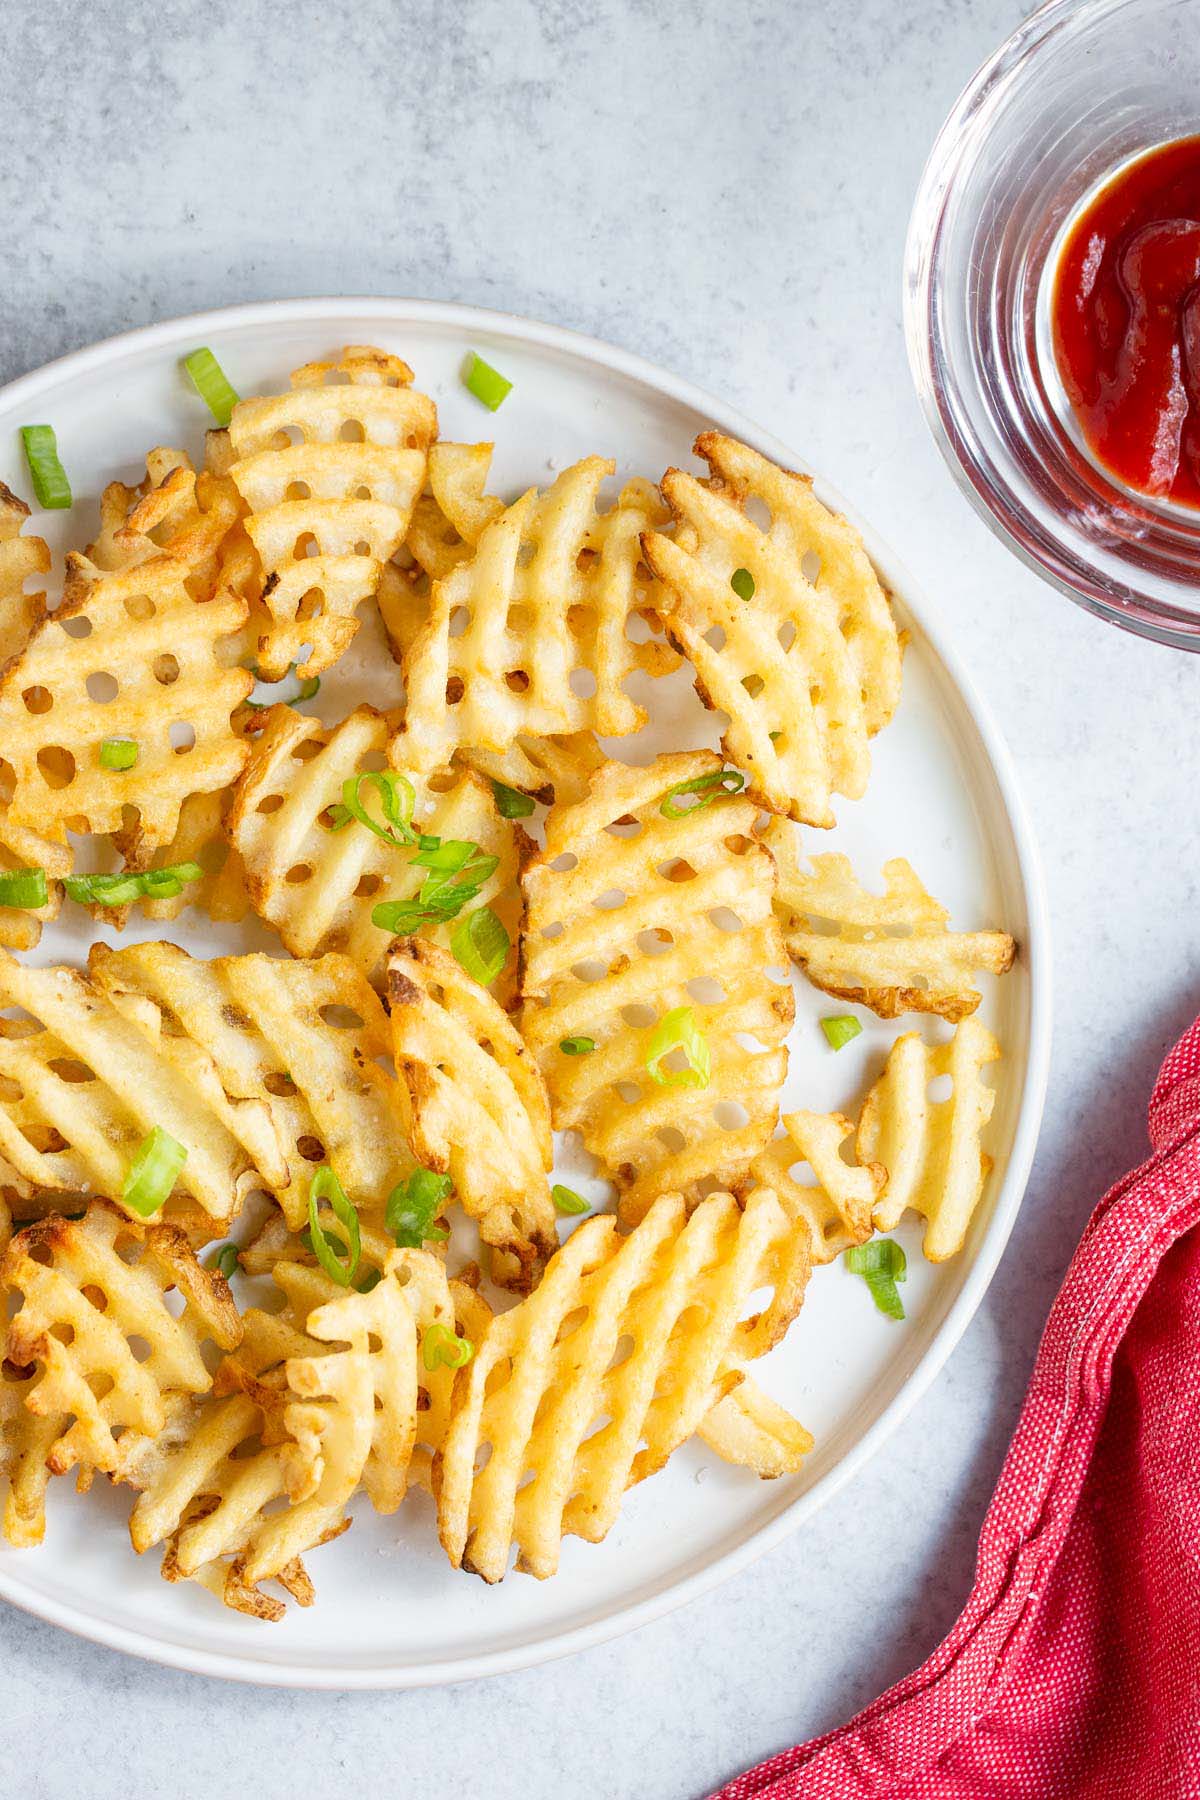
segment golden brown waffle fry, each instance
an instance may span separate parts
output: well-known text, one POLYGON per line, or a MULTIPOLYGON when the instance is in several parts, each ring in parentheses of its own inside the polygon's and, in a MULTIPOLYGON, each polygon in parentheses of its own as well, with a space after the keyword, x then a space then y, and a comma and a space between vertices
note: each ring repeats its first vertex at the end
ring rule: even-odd
POLYGON ((772 1187, 792 1219, 805 1218, 810 1230, 814 1265, 831 1262, 851 1245, 863 1241, 872 1234, 872 1210, 886 1180, 886 1170, 875 1162, 853 1167, 842 1158, 841 1147, 855 1129, 853 1121, 838 1113, 820 1114, 808 1111, 797 1111, 783 1116, 784 1136, 774 1138, 751 1162, 748 1183, 772 1187), (815 1179, 811 1185, 800 1181, 791 1171, 807 1162, 815 1179))
POLYGON ((998 975, 1010 969, 1016 950, 1011 936, 995 930, 960 933, 947 930, 948 912, 929 895, 905 858, 893 858, 882 866, 886 892, 881 897, 861 887, 846 856, 835 853, 813 855, 808 873, 801 868, 792 826, 774 820, 765 835, 779 868, 777 908, 784 923, 787 948, 813 984, 827 993, 867 1006, 885 1019, 910 1011, 934 1013, 955 1023, 976 1010, 982 996, 969 983, 977 969, 998 975))
POLYGON ((1000 1058, 1001 1048, 992 1033, 973 1017, 960 1023, 949 1043, 929 1047, 916 1032, 903 1035, 895 1041, 883 1073, 867 1095, 859 1122, 856 1149, 861 1162, 878 1162, 887 1170, 887 1181, 874 1209, 874 1223, 881 1232, 891 1230, 909 1207, 927 1219, 923 1253, 937 1263, 955 1254, 962 1246, 992 1161, 981 1149, 981 1134, 993 1110, 996 1092, 981 1079, 983 1066, 1000 1058), (930 1098, 931 1084, 949 1081, 949 1097, 930 1098))
POLYGON ((408 705, 390 754, 396 768, 429 768, 448 761, 458 745, 504 753, 519 735, 548 736, 586 730, 617 736, 637 730, 647 715, 622 686, 637 668, 660 674, 675 661, 663 644, 631 642, 626 630, 631 617, 657 609, 657 590, 641 564, 639 536, 666 518, 656 490, 644 481, 629 481, 610 510, 596 512, 598 489, 616 465, 592 456, 564 471, 544 494, 532 489, 485 527, 471 557, 458 563, 433 587, 428 621, 418 630, 402 659, 408 705))
POLYGON ((723 765, 711 750, 663 755, 645 769, 607 763, 593 780, 587 799, 571 807, 555 807, 548 816, 545 849, 527 868, 522 1029, 548 1081, 556 1127, 575 1129, 623 1190, 622 1217, 636 1221, 656 1194, 677 1189, 695 1198, 703 1182, 734 1183, 773 1133, 786 1066, 784 1039, 795 1010, 780 930, 772 910, 775 865, 754 834, 756 807, 740 795, 720 798, 674 819, 662 815, 663 798, 675 785, 715 776, 723 765), (707 1087, 655 1083, 646 1065, 653 1027, 666 1013, 689 1005, 712 1054, 707 1087), (592 1053, 568 1057, 559 1043, 580 1035, 596 1042, 592 1053))
MULTIPOLYGON (((105 573, 123 573, 165 554, 186 567, 186 585, 193 600, 208 602, 223 585, 229 544, 238 532, 241 508, 238 494, 231 481, 208 472, 195 473, 185 452, 161 446, 147 453, 147 474, 136 488, 114 481, 104 489, 101 500, 101 530, 86 552, 89 562, 105 573)), ((227 660, 237 660, 232 651, 227 660)))
POLYGON ((0 481, 0 668, 21 650, 44 610, 45 592, 26 592, 26 582, 32 578, 46 576, 52 567, 49 547, 41 537, 25 535, 24 527, 30 516, 30 508, 4 484, 0 481))
POLYGON ((67 1421, 59 1415, 37 1416, 24 1402, 39 1380, 36 1366, 20 1370, 6 1360, 0 1360, 0 1490, 4 1495, 4 1510, 0 1528, 7 1543, 14 1548, 28 1548, 43 1542, 45 1530, 45 1494, 51 1476, 46 1460, 67 1421))
POLYGON ((492 1273, 497 1282, 525 1291, 535 1284, 545 1259, 558 1247, 557 1231, 548 1178, 553 1156, 549 1104, 539 1068, 496 999, 466 974, 452 954, 427 940, 411 937, 394 943, 388 961, 387 997, 390 1005, 394 1056, 407 1138, 420 1165, 451 1175, 458 1198, 470 1216, 479 1221, 481 1239, 493 1248, 492 1273))
POLYGON ((117 1466, 117 1436, 126 1429, 153 1435, 166 1424, 165 1394, 208 1392, 212 1380, 201 1351, 207 1341, 231 1350, 241 1338, 241 1323, 223 1277, 201 1268, 182 1233, 170 1225, 136 1226, 108 1204, 97 1200, 77 1222, 54 1216, 26 1227, 11 1241, 0 1267, 0 1282, 21 1294, 20 1306, 8 1325, 7 1360, 18 1368, 37 1363, 39 1372, 23 1403, 39 1418, 59 1417, 62 1426, 45 1457, 50 1472, 60 1475, 77 1464, 103 1471, 117 1466), (174 1288, 185 1303, 181 1315, 169 1310, 165 1295, 174 1288))
POLYGON ((527 794, 548 805, 557 801, 569 805, 585 797, 590 778, 606 761, 593 733, 586 731, 567 735, 542 738, 518 737, 504 754, 470 748, 461 748, 454 759, 473 768, 486 778, 527 794))
MULTIPOLYGON (((281 1212, 272 1210, 240 1252, 240 1266, 249 1275, 273 1274, 277 1265, 295 1263, 317 1271, 317 1259, 299 1230, 290 1227, 281 1212)), ((383 1269, 389 1256, 396 1247, 394 1238, 385 1230, 383 1205, 366 1206, 359 1204, 358 1209, 361 1243, 360 1274, 383 1269)), ((331 1208, 323 1204, 318 1215, 333 1236, 343 1236, 331 1208)))
MULTIPOLYGON (((355 820, 333 830, 332 809, 341 805, 344 781, 382 764, 389 721, 369 706, 359 706, 333 729, 279 704, 270 710, 234 798, 228 825, 231 842, 244 862, 246 887, 255 911, 277 930, 293 956, 310 956, 329 949, 343 950, 374 982, 383 981, 383 959, 391 934, 372 923, 372 910, 380 901, 414 898, 426 874, 411 864, 412 851, 389 844, 355 820)), ((474 842, 500 862, 471 905, 491 905, 515 940, 519 902, 515 880, 525 836, 498 814, 490 788, 469 770, 443 770, 425 778, 409 776, 417 796, 413 825, 421 833, 474 842)), ((452 923, 430 929, 432 938, 448 944, 452 923)), ((368 785, 363 799, 378 817, 368 785)), ((515 950, 499 991, 515 965, 515 950)))
POLYGON ((713 1407, 697 1427, 696 1435, 727 1462, 746 1467, 765 1480, 797 1472, 815 1443, 811 1433, 748 1377, 713 1407))
POLYGON ((761 1354, 780 1338, 799 1308, 808 1272, 807 1232, 790 1226, 775 1196, 764 1189, 748 1198, 744 1210, 727 1194, 712 1194, 687 1217, 682 1197, 661 1195, 632 1235, 621 1238, 610 1215, 587 1219, 553 1258, 539 1287, 516 1307, 495 1317, 459 1381, 451 1424, 436 1472, 440 1538, 452 1563, 495 1583, 503 1577, 515 1541, 519 1568, 543 1579, 555 1572, 565 1534, 599 1542, 615 1522, 625 1490, 656 1471, 738 1383, 743 1362, 761 1354), (750 1296, 763 1286, 773 1289, 771 1300, 753 1319, 743 1319, 750 1296))
POLYGON ((677 521, 675 539, 653 531, 644 538, 645 559, 667 589, 663 620, 696 669, 698 690, 705 703, 730 715, 723 743, 730 758, 749 773, 750 793, 771 810, 820 826, 832 826, 831 793, 861 797, 869 770, 868 738, 892 717, 900 692, 900 647, 888 602, 855 529, 816 500, 810 479, 778 467, 738 441, 710 431, 696 439, 695 452, 707 461, 712 475, 706 483, 676 468, 665 475, 662 488, 677 521), (730 579, 747 571, 754 584, 749 600, 735 593, 730 579), (763 530, 747 511, 747 501, 767 507, 771 523, 763 530))
POLYGON ((444 441, 431 445, 428 460, 428 490, 417 503, 406 539, 406 547, 423 573, 432 580, 442 579, 472 554, 484 530, 505 510, 503 501, 485 491, 494 446, 490 443, 467 444, 444 441))
POLYGON ((303 662, 304 675, 319 673, 337 660, 357 631, 356 608, 377 591, 383 566, 402 542, 424 482, 428 445, 437 432, 434 402, 411 388, 412 372, 400 359, 367 347, 350 346, 333 362, 309 364, 293 373, 291 393, 239 402, 229 423, 230 475, 249 509, 244 528, 258 556, 265 579, 257 660, 266 680, 282 679, 290 664, 303 662))
POLYGON ((136 903, 146 919, 161 923, 172 922, 188 907, 204 912, 217 923, 239 923, 249 910, 242 862, 225 837, 225 816, 233 794, 228 788, 220 792, 191 795, 183 802, 175 835, 149 859, 151 870, 185 862, 197 862, 204 871, 203 879, 185 885, 178 897, 156 899, 145 898, 136 903))

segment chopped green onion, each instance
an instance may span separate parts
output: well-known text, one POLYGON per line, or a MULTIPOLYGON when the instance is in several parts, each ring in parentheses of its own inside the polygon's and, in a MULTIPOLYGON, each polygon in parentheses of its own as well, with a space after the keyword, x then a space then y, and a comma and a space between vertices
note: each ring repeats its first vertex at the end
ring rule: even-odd
POLYGON ((99 756, 100 766, 107 770, 124 771, 134 768, 139 758, 139 745, 134 739, 113 737, 103 740, 100 746, 99 756))
POLYGON ((400 1248, 420 1248, 425 1241, 444 1240, 448 1237, 447 1229, 433 1222, 450 1193, 453 1186, 451 1176, 418 1167, 407 1180, 398 1184, 388 1196, 385 1209, 385 1225, 400 1248))
POLYGON ((411 860, 411 866, 422 867, 429 871, 416 897, 408 900, 379 902, 372 910, 372 919, 376 925, 397 935, 412 935, 427 926, 443 924, 458 916, 465 904, 476 898, 499 864, 499 857, 482 851, 473 841, 445 840, 432 836, 421 836, 419 852, 411 860))
POLYGON ((441 1366, 458 1369, 466 1365, 474 1354, 475 1345, 465 1337, 458 1337, 446 1324, 436 1321, 427 1328, 422 1341, 422 1354, 424 1366, 427 1372, 431 1373, 441 1366))
POLYGON ((597 1046, 595 1040, 588 1036, 575 1036, 562 1039, 559 1043, 559 1049, 565 1055, 574 1057, 589 1054, 595 1051, 597 1046))
POLYGON ((874 1238, 862 1244, 853 1246, 845 1252, 844 1260, 848 1269, 865 1280, 878 1310, 891 1318, 899 1320, 905 1317, 903 1305, 895 1284, 906 1279, 906 1257, 902 1246, 888 1238, 874 1238))
POLYGON ((578 1215, 586 1213, 591 1209, 590 1203, 576 1192, 563 1184, 553 1184, 551 1191, 551 1197, 556 1210, 562 1215, 578 1215))
POLYGON ((493 412, 497 410, 512 389, 512 383, 475 353, 470 351, 463 370, 462 380, 469 391, 484 405, 493 412))
POLYGON ((659 1085, 701 1088, 708 1087, 711 1075, 711 1055, 708 1042, 696 1025, 694 1009, 688 1005, 671 1010, 659 1021, 652 1034, 644 1060, 648 1073, 659 1085), (688 1061, 688 1067, 664 1072, 661 1062, 675 1050, 682 1050, 688 1061))
POLYGON ((23 910, 35 910, 47 905, 49 898, 47 880, 45 870, 39 866, 0 872, 0 906, 23 910))
POLYGON ((199 863, 188 861, 142 872, 123 872, 64 877, 64 886, 69 898, 79 904, 94 904, 111 907, 129 904, 140 898, 174 898, 182 892, 184 885, 202 879, 204 872, 199 863))
POLYGON ((674 785, 661 797, 660 810, 663 816, 675 820, 704 809, 718 799, 735 795, 745 786, 745 775, 731 768, 721 768, 674 785), (689 805, 681 806, 677 804, 677 797, 698 793, 701 797, 689 805))
POLYGON ((481 906, 462 918, 452 934, 450 948, 460 964, 473 979, 486 987, 499 975, 508 957, 511 941, 503 924, 489 906, 481 906))
POLYGON ((511 820, 530 816, 534 810, 535 802, 531 796, 493 779, 492 788, 497 808, 503 817, 511 820))
POLYGON ((410 827, 416 798, 413 786, 404 775, 389 770, 364 772, 345 779, 342 791, 342 805, 351 816, 386 842, 398 848, 405 848, 418 843, 417 833, 410 827), (373 785, 379 794, 386 825, 381 825, 368 814, 360 797, 364 784, 373 785))
POLYGON ((45 510, 59 510, 69 508, 73 502, 69 480, 58 456, 55 432, 49 424, 21 427, 21 436, 38 504, 45 510))
POLYGON ((143 1217, 150 1217, 159 1211, 171 1193, 177 1178, 187 1159, 187 1149, 159 1126, 155 1126, 137 1149, 127 1171, 122 1191, 123 1204, 143 1217))
POLYGON ((240 1268, 240 1247, 233 1243, 226 1243, 218 1248, 210 1257, 207 1263, 208 1267, 217 1271, 227 1280, 240 1268))
POLYGON ((183 359, 183 365, 198 392, 209 407, 218 425, 223 428, 229 425, 232 411, 240 399, 210 348, 201 347, 183 359))
POLYGON ((314 1171, 309 1190, 308 1209, 311 1248, 324 1270, 338 1286, 350 1287, 362 1253, 358 1215, 331 1167, 325 1163, 314 1171), (345 1236, 330 1235, 318 1216, 318 1204, 327 1201, 345 1236))
MULTIPOLYGON (((271 706, 278 703, 291 705, 314 698, 320 689, 321 681, 319 676, 299 678, 295 694, 280 696, 270 701, 245 700, 244 704, 254 710, 266 710, 271 706)), ((262 680, 256 666, 252 663, 249 668, 257 680, 262 680)), ((298 665, 293 663, 289 665, 288 674, 296 672, 298 665)))
POLYGON ((383 1271, 377 1267, 369 1270, 353 1283, 355 1290, 361 1294, 369 1294, 381 1282, 383 1271))
POLYGON ((749 601, 755 593, 756 585, 754 578, 750 571, 743 566, 734 571, 730 579, 730 586, 737 597, 744 601, 749 601))
POLYGON ((831 1048, 837 1051, 861 1034, 862 1026, 858 1019, 850 1015, 825 1016, 820 1021, 822 1029, 831 1048))

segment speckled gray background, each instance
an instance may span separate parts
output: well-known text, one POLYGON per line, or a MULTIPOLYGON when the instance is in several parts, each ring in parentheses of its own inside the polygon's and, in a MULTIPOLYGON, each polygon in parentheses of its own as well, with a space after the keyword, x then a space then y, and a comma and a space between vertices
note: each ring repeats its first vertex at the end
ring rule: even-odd
POLYGON ((164 1671, 82 1643, 1 1605, 0 1792, 34 1800, 262 1797, 574 1800, 576 1796, 696 1796, 744 1764, 840 1720, 927 1654, 953 1619, 970 1582, 975 1536, 1018 1408, 1044 1314, 1094 1198, 1143 1148, 1142 1111, 1159 1055, 1200 1003, 1200 855, 1194 771, 1200 662, 1147 646, 1087 618, 1015 566, 960 499, 927 436, 910 389, 900 329, 899 266, 907 211, 927 146, 963 80, 1025 10, 1016 0, 597 0, 480 0, 336 6, 42 0, 10 11, 0 75, 2 255, 1 377, 125 327, 221 302, 322 292, 408 294, 481 302, 596 332, 714 388, 801 450, 857 501, 948 613, 1015 749, 1045 856, 1056 937, 1057 1029, 1049 1109, 1030 1194, 992 1291, 943 1376, 863 1476, 798 1536, 719 1591, 625 1640, 537 1671, 437 1693, 313 1696, 235 1687, 164 1671))

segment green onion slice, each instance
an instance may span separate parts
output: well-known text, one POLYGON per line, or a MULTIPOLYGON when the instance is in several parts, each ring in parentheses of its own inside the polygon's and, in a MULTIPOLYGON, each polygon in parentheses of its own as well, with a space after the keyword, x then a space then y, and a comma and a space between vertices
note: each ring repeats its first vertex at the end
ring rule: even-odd
POLYGON ((44 510, 59 510, 69 508, 73 502, 69 480, 58 456, 55 432, 50 425, 33 425, 21 428, 21 436, 38 504, 44 510))
POLYGON ((466 1365, 474 1354, 475 1346, 467 1337, 459 1337, 445 1324, 436 1321, 427 1328, 422 1340, 422 1356, 425 1369, 431 1373, 441 1366, 458 1369, 466 1365))
POLYGON ((591 1204, 575 1191, 562 1184, 553 1184, 551 1191, 551 1197, 556 1210, 562 1215, 578 1215, 586 1213, 591 1210, 591 1204))
POLYGON ((465 904, 477 898, 483 886, 499 865, 499 857, 482 851, 473 841, 445 840, 432 836, 420 836, 418 853, 411 858, 411 865, 429 870, 416 898, 399 901, 382 901, 373 908, 372 919, 377 926, 396 935, 412 935, 427 926, 443 924, 458 916, 465 904))
MULTIPOLYGON (((364 772, 345 779, 342 791, 342 805, 348 814, 383 840, 397 848, 405 848, 417 844, 419 838, 411 825, 416 795, 412 785, 404 775, 389 770, 364 772), (368 814, 361 798, 361 791, 367 783, 378 791, 386 825, 381 825, 368 814)), ((340 818, 335 830, 344 822, 340 818)))
POLYGON ((703 809, 718 799, 738 794, 745 785, 745 776, 734 768, 715 770, 674 785, 662 796, 660 807, 661 814, 669 819, 678 819, 703 809), (687 805, 678 805, 678 798, 692 794, 701 796, 687 805))
POLYGON ((233 1243, 226 1243, 218 1248, 209 1258, 206 1266, 217 1271, 227 1280, 240 1268, 240 1247, 233 1243))
POLYGON ((128 1168, 122 1191, 123 1204, 143 1217, 150 1217, 159 1211, 171 1193, 177 1178, 187 1159, 187 1149, 159 1126, 155 1126, 139 1146, 128 1168))
POLYGON ((565 1037, 559 1043, 560 1052, 565 1055, 574 1057, 589 1054, 595 1051, 597 1047, 594 1039, 588 1036, 580 1036, 565 1037))
POLYGON ((350 1287, 362 1253, 358 1215, 331 1167, 325 1164, 316 1169, 310 1182, 308 1208, 311 1247, 323 1269, 339 1286, 350 1287), (331 1235, 319 1217, 318 1206, 323 1201, 329 1205, 345 1236, 331 1235))
POLYGON ((533 797, 493 779, 492 788, 497 808, 503 817, 510 820, 527 817, 533 813, 535 805, 533 797))
POLYGON ((483 405, 493 412, 497 410, 511 390, 513 384, 475 353, 471 351, 464 366, 462 377, 465 386, 483 405))
POLYGON ((750 571, 744 567, 740 567, 733 572, 730 581, 730 586, 737 597, 744 601, 749 601, 755 593, 756 585, 754 578, 750 571))
POLYGON ((861 1034, 862 1026, 858 1019, 851 1015, 824 1016, 820 1021, 822 1029, 831 1048, 837 1051, 861 1034))
POLYGON ((198 392, 209 407, 218 425, 223 428, 229 425, 232 412, 240 398, 233 388, 211 349, 203 346, 184 358, 183 365, 198 392))
POLYGON ((465 971, 484 987, 489 986, 503 970, 510 948, 510 938, 503 924, 489 906, 482 906, 465 915, 456 926, 451 938, 451 950, 465 971))
POLYGON ((184 885, 202 879, 204 871, 198 863, 189 861, 140 872, 123 872, 64 877, 64 887, 69 897, 78 904, 95 904, 111 907, 129 904, 140 898, 174 898, 182 892, 184 885))
POLYGON ((49 900, 48 885, 45 870, 40 867, 30 867, 0 872, 0 906, 23 910, 35 910, 47 905, 49 900))
POLYGON ((671 1010, 659 1021, 652 1034, 645 1057, 645 1066, 652 1079, 661 1085, 700 1088, 708 1087, 711 1076, 711 1053, 707 1040, 696 1025, 694 1009, 688 1005, 671 1010), (688 1067, 671 1071, 662 1070, 661 1064, 666 1057, 676 1050, 682 1050, 687 1059, 688 1067))
POLYGON ((104 769, 114 771, 125 771, 133 768, 139 759, 139 745, 134 739, 114 737, 103 740, 100 746, 99 757, 100 764, 104 769))
POLYGON ((451 1192, 452 1184, 451 1176, 418 1167, 406 1181, 397 1184, 388 1197, 385 1209, 385 1226, 400 1248, 420 1248, 425 1241, 444 1240, 448 1237, 447 1229, 433 1222, 451 1192))
POLYGON ((874 1238, 863 1244, 853 1246, 845 1252, 844 1260, 848 1269, 865 1280, 878 1310, 890 1318, 900 1320, 906 1316, 896 1285, 906 1279, 906 1257, 902 1246, 888 1238, 874 1238))

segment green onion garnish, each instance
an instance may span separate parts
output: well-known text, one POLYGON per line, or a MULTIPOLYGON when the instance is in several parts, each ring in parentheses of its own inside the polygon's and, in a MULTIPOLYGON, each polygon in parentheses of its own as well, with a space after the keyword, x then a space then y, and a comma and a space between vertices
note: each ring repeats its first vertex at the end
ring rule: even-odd
POLYGON ((533 813, 535 804, 534 799, 529 795, 493 779, 492 788, 497 808, 503 817, 510 820, 527 817, 533 813))
POLYGON ((850 1015, 825 1016, 820 1021, 822 1029, 831 1048, 837 1051, 861 1034, 862 1026, 858 1019, 850 1015))
POLYGON ((209 1258, 206 1266, 217 1271, 227 1280, 240 1268, 240 1247, 233 1243, 226 1243, 218 1248, 209 1258))
POLYGON ((701 1088, 708 1086, 711 1075, 711 1053, 707 1040, 697 1027, 693 1007, 683 1006, 670 1010, 654 1028, 644 1059, 645 1066, 652 1079, 661 1085, 701 1088), (667 1056, 677 1050, 682 1050, 688 1061, 688 1067, 665 1072, 660 1065, 667 1056))
POLYGON ((35 910, 47 905, 49 898, 46 874, 44 868, 32 867, 0 872, 0 906, 23 910, 35 910))
POLYGON ((204 347, 196 350, 184 359, 183 365, 197 390, 208 406, 218 425, 223 428, 229 425, 232 411, 240 398, 231 385, 211 349, 204 347))
POLYGON ((411 935, 427 926, 443 924, 458 916, 465 904, 477 898, 483 886, 498 866, 498 856, 483 852, 475 842, 422 836, 419 841, 421 847, 410 863, 429 871, 416 897, 408 900, 379 902, 372 910, 372 919, 376 925, 397 935, 411 935))
POLYGON ((111 907, 129 904, 141 898, 174 898, 182 892, 184 885, 202 879, 204 871, 198 863, 189 861, 140 872, 123 872, 64 877, 64 886, 69 898, 79 904, 94 904, 111 907))
POLYGON ((451 937, 451 950, 465 971, 482 986, 489 986, 501 972, 508 957, 511 941, 503 924, 489 906, 478 907, 459 921, 451 937))
POLYGON ((155 1126, 139 1146, 128 1168, 122 1191, 123 1204, 143 1217, 150 1217, 159 1211, 171 1193, 177 1178, 187 1159, 187 1149, 159 1126, 155 1126))
POLYGON ((736 596, 743 601, 749 601, 755 593, 756 583, 750 571, 743 566, 734 571, 730 579, 730 585, 736 596))
POLYGON ((449 1236, 447 1230, 433 1221, 452 1190, 451 1176, 418 1167, 406 1181, 397 1184, 388 1197, 385 1209, 385 1225, 400 1248, 420 1248, 425 1241, 444 1240, 449 1236))
MULTIPOLYGON (((386 842, 397 848, 405 848, 418 843, 418 837, 411 825, 416 795, 412 785, 404 775, 389 770, 364 772, 348 778, 343 782, 342 805, 348 814, 386 842), (367 813, 360 795, 364 784, 370 784, 377 790, 387 825, 381 825, 367 813)), ((333 829, 345 822, 339 818, 333 829)))
POLYGON ((745 785, 745 776, 739 771, 724 767, 674 785, 662 796, 660 807, 661 814, 669 819, 679 819, 704 809, 718 799, 738 794, 745 785), (677 797, 695 794, 702 796, 689 805, 681 806, 677 804, 677 797))
POLYGON ((469 1339, 457 1336, 448 1326, 436 1321, 427 1328, 422 1341, 422 1356, 425 1369, 431 1373, 441 1366, 458 1369, 464 1366, 474 1354, 474 1345, 469 1339))
POLYGON ((586 1213, 591 1209, 589 1202, 573 1190, 562 1184, 553 1184, 551 1191, 551 1197, 556 1210, 562 1215, 578 1215, 586 1213))
MULTIPOLYGON (((244 704, 254 710, 267 710, 270 706, 278 703, 291 705, 314 698, 320 689, 321 681, 319 676, 298 678, 296 693, 263 702, 247 699, 244 704)), ((257 681, 261 679, 256 666, 252 664, 248 666, 257 681)), ((289 664, 288 675, 297 671, 297 664, 289 664)))
POLYGON ((475 353, 470 351, 463 369, 462 380, 469 391, 484 405, 493 412, 497 410, 512 388, 512 383, 475 353))
POLYGON ((55 432, 50 425, 33 425, 21 428, 21 436, 38 504, 44 510, 57 510, 69 508, 73 502, 69 480, 58 456, 55 432))
POLYGON ((595 1051, 597 1046, 595 1040, 588 1036, 572 1036, 560 1040, 559 1045, 560 1052, 565 1055, 574 1057, 589 1054, 595 1051))
POLYGON ((99 753, 100 766, 107 770, 124 771, 131 769, 136 765, 139 755, 139 746, 135 740, 126 738, 109 738, 102 741, 99 753))
POLYGON ((902 1246, 888 1238, 874 1238, 863 1244, 853 1246, 845 1252, 844 1261, 850 1271, 863 1277, 879 1310, 890 1318, 899 1320, 905 1317, 903 1305, 895 1283, 906 1280, 906 1257, 902 1246))
POLYGON ((358 1215, 331 1167, 325 1164, 316 1169, 310 1182, 308 1208, 311 1248, 324 1270, 338 1286, 350 1287, 362 1253, 358 1215), (344 1237, 329 1234, 319 1218, 318 1205, 322 1200, 328 1203, 344 1233, 344 1237))

